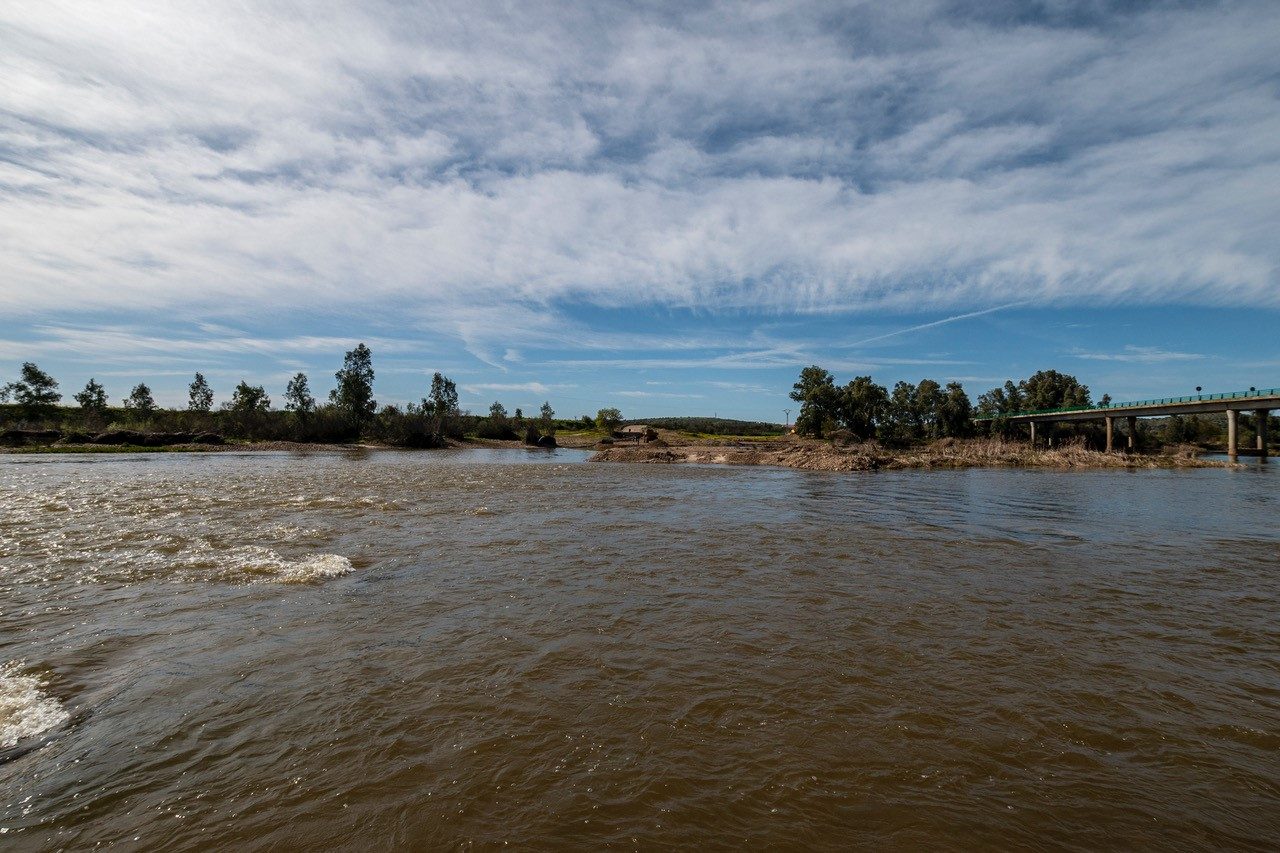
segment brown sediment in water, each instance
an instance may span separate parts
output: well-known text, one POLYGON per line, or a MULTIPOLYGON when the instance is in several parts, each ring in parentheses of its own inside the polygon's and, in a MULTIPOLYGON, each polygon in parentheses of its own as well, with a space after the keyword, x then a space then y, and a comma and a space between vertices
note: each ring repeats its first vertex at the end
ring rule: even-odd
POLYGON ((258 453, 101 460, 0 457, 0 730, 0 821, 6 850, 80 849, 120 841, 149 849, 722 849, 1271 849, 1280 802, 1275 774, 1280 698, 1269 662, 1280 659, 1276 465, 1180 473, 1101 470, 1082 476, 1009 468, 840 476, 712 466, 581 465, 570 455, 474 449, 445 452, 258 453))
POLYGON ((870 442, 842 446, 823 441, 792 438, 768 442, 672 445, 655 443, 612 447, 600 450, 590 461, 648 463, 691 463, 770 466, 820 471, 858 471, 916 469, 955 469, 977 467, 1016 467, 1057 469, 1178 468, 1227 467, 1227 463, 1200 458, 1195 448, 1181 447, 1171 452, 1152 454, 1099 452, 1076 444, 1050 449, 1033 449, 1025 443, 985 439, 943 439, 924 446, 897 449, 870 442))

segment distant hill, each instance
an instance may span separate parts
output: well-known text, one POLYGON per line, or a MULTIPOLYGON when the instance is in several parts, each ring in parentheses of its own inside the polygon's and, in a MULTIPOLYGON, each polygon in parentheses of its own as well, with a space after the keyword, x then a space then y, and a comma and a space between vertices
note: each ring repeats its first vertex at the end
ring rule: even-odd
POLYGON ((646 424, 656 428, 712 435, 749 435, 753 436, 780 435, 786 431, 783 425, 761 422, 755 422, 709 417, 663 417, 647 419, 628 419, 623 424, 646 424))

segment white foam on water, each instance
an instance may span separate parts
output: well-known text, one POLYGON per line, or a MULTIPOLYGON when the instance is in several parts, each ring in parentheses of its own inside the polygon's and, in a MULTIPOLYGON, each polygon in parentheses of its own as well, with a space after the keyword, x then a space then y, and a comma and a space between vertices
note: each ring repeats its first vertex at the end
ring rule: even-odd
POLYGON ((41 681, 35 676, 22 674, 19 663, 10 662, 0 667, 0 748, 8 748, 16 745, 20 740, 36 736, 63 723, 69 718, 69 714, 58 700, 46 694, 41 681))
POLYGON ((321 531, 315 528, 311 528, 284 524, 274 524, 262 530, 260 534, 274 541, 289 542, 294 542, 304 538, 321 536, 321 531))
POLYGON ((316 554, 294 560, 286 559, 271 549, 260 546, 244 546, 222 552, 217 559, 228 578, 260 582, 293 583, 309 583, 343 575, 352 571, 353 567, 348 558, 335 554, 316 554))
POLYGON ((353 567, 349 559, 340 555, 332 554, 321 554, 291 562, 285 562, 277 577, 278 582, 287 583, 302 583, 344 575, 352 571, 353 567))

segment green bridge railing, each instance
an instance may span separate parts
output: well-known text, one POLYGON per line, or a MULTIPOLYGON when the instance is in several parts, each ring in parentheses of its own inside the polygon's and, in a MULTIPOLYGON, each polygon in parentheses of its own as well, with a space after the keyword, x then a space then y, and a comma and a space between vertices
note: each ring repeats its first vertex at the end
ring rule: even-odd
POLYGON ((1000 415, 982 415, 974 417, 975 422, 1034 415, 1061 414, 1085 411, 1105 411, 1110 409, 1143 407, 1183 403, 1203 402, 1280 396, 1280 388, 1270 388, 1212 394, 1201 394, 1123 402, 1112 402, 1105 405, 1093 405, 1048 409, 1030 410, 1000 415))

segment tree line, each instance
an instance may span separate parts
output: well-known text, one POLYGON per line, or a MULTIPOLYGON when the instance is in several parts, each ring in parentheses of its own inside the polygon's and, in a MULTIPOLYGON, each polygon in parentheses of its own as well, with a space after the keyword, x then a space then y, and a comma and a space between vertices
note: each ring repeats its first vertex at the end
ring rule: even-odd
POLYGON ((342 366, 334 375, 336 382, 323 401, 314 396, 308 376, 300 371, 288 381, 283 394, 283 409, 274 409, 266 387, 240 380, 228 400, 215 408, 215 395, 204 375, 196 371, 188 387, 187 405, 181 408, 160 408, 146 382, 135 384, 120 406, 112 407, 105 387, 93 377, 72 397, 76 407, 62 405, 59 381, 30 361, 22 364, 18 380, 0 386, 0 400, 11 417, 29 428, 59 426, 90 430, 118 428, 213 431, 231 438, 325 442, 369 439, 400 446, 433 447, 469 433, 501 438, 518 438, 516 431, 534 427, 543 435, 551 435, 566 422, 556 420, 550 402, 544 402, 536 419, 527 421, 519 408, 510 417, 502 403, 494 402, 487 417, 477 417, 460 410, 456 383, 436 371, 422 400, 402 406, 386 405, 379 407, 374 395, 373 353, 363 342, 345 354, 342 366))
MULTIPOLYGON (((1104 407, 1113 403, 1108 393, 1094 400, 1088 387, 1072 375, 1053 370, 1042 370, 1018 382, 1010 381, 979 396, 975 413, 990 419, 978 424, 981 433, 1002 437, 1024 437, 1029 433, 1027 425, 1009 423, 1008 418, 1019 413, 1060 409, 1104 407)), ((1210 446, 1226 442, 1226 417, 1220 413, 1141 420, 1137 422, 1139 444, 1145 446, 1191 444, 1210 446)), ((1096 447, 1105 447, 1105 429, 1099 421, 1045 424, 1040 428, 1049 440, 1081 439, 1096 447)), ((1241 414, 1241 429, 1254 429, 1253 415, 1241 414)))
MULTIPOLYGON (((891 390, 862 375, 841 386, 830 372, 816 365, 803 369, 789 397, 802 405, 794 427, 799 434, 817 437, 840 437, 900 444, 950 437, 987 436, 1006 438, 1027 438, 1028 426, 1009 421, 1013 415, 1033 411, 1104 406, 1112 402, 1108 394, 1094 402, 1089 387, 1072 375, 1054 370, 1041 370, 1022 380, 1010 380, 980 395, 974 405, 959 381, 941 385, 932 379, 896 383, 891 390)), ((1221 444, 1225 439, 1225 415, 1172 416, 1138 423, 1140 442, 1147 444, 1221 444)), ((1096 447, 1105 445, 1104 428, 1093 422, 1047 424, 1040 429, 1051 440, 1078 439, 1096 447)), ((1251 416, 1242 414, 1242 429, 1254 429, 1251 416)))
POLYGON ((780 424, 711 417, 683 416, 674 416, 625 421, 629 424, 644 424, 650 427, 708 435, 739 436, 778 436, 784 431, 780 424))
MULTIPOLYGON (((1086 408, 1093 405, 1089 388, 1073 376, 1053 370, 1042 370, 1016 383, 1008 379, 1003 386, 992 389, 979 397, 977 411, 982 416, 993 418, 990 429, 999 435, 1010 435, 1013 426, 1004 420, 1010 416, 1025 412, 1070 408, 1086 408)), ((1109 395, 1103 395, 1097 405, 1105 406, 1111 402, 1109 395)))
POLYGON ((944 386, 931 379, 923 379, 918 383, 900 381, 890 390, 874 381, 871 376, 858 376, 844 385, 838 385, 832 372, 815 365, 803 369, 790 394, 791 399, 801 404, 794 428, 798 434, 818 437, 843 435, 856 440, 878 439, 885 442, 900 443, 970 435, 973 430, 973 409, 970 399, 959 382, 951 382, 944 386))

